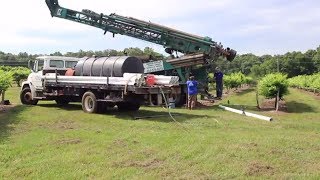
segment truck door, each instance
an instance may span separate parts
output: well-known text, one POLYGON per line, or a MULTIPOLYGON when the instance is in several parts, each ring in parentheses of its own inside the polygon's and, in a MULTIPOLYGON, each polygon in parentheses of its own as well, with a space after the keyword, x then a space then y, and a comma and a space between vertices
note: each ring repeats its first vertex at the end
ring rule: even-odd
POLYGON ((36 60, 34 64, 34 72, 32 77, 31 78, 32 85, 33 85, 36 90, 41 90, 43 89, 42 78, 42 72, 44 64, 44 60, 38 59, 40 60, 36 60))

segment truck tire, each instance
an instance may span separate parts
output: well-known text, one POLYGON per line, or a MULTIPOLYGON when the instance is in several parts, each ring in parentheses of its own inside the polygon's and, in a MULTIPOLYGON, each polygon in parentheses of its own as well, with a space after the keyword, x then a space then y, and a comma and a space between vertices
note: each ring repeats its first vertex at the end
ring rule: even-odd
POLYGON ((56 104, 60 106, 61 106, 69 104, 70 101, 63 98, 59 98, 55 99, 56 104))
POLYGON ((85 93, 84 94, 82 97, 82 108, 84 112, 89 113, 96 113, 98 109, 98 105, 95 94, 89 91, 85 93))
POLYGON ((29 87, 26 87, 21 91, 20 96, 20 100, 22 104, 29 105, 37 105, 38 101, 39 100, 33 100, 32 97, 31 91, 29 87))

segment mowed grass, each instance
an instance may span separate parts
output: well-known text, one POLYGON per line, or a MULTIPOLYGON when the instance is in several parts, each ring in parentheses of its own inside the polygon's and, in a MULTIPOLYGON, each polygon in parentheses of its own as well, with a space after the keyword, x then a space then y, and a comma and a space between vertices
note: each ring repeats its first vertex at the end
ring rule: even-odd
MULTIPOLYGON (((18 105, 8 112, 0 114, 0 179, 14 179, 18 178, 39 179, 79 179, 90 178, 107 179, 111 178, 122 179, 158 179, 162 178, 197 179, 266 178, 277 178, 320 179, 320 103, 318 99, 302 92, 292 89, 286 99, 288 107, 288 113, 261 112, 258 113, 274 117, 273 123, 246 117, 221 110, 217 106, 205 109, 190 111, 183 109, 175 109, 177 123, 168 117, 137 120, 133 120, 132 116, 159 115, 166 115, 167 111, 160 107, 143 107, 138 113, 122 113, 115 111, 110 111, 106 114, 87 114, 82 112, 80 104, 71 104, 65 107, 57 107, 54 102, 40 102, 38 106, 24 106, 19 104, 19 88, 11 88, 7 93, 7 98, 18 105)), ((224 99, 222 103, 238 104, 243 105, 248 109, 255 111, 255 92, 251 89, 224 99)))

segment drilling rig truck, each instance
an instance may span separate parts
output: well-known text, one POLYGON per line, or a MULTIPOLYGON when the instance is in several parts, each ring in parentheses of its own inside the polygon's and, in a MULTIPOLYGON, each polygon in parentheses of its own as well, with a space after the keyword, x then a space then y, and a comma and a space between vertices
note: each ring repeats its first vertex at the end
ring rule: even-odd
MULTIPOLYGON (((111 102, 111 106, 115 104, 121 109, 130 109, 127 107, 140 107, 140 103, 135 104, 134 99, 137 94, 148 96, 151 102, 152 96, 162 97, 160 92, 165 88, 167 95, 173 96, 177 105, 183 105, 186 101, 186 89, 185 82, 191 74, 195 76, 199 82, 199 92, 203 95, 210 97, 208 90, 208 74, 212 70, 213 62, 220 57, 225 57, 228 61, 232 61, 236 55, 236 51, 229 48, 224 48, 221 44, 214 41, 209 37, 204 37, 191 34, 164 26, 130 17, 126 17, 115 14, 106 15, 101 13, 99 14, 91 10, 85 9, 77 11, 59 6, 58 0, 45 0, 52 17, 57 17, 101 29, 106 33, 118 34, 132 37, 160 45, 164 47, 166 52, 172 55, 174 53, 182 53, 183 56, 171 59, 154 61, 150 60, 142 64, 142 68, 139 64, 133 64, 142 61, 136 60, 132 61, 133 57, 121 57, 83 58, 77 62, 73 76, 61 76, 57 71, 46 74, 46 70, 40 72, 41 76, 42 86, 38 91, 30 87, 33 81, 28 80, 23 87, 21 97, 28 100, 28 103, 34 104, 39 99, 54 99, 59 104, 81 99, 84 111, 91 112, 90 108, 100 102, 111 102), (153 81, 158 78, 158 80, 167 76, 167 81, 159 84, 154 83, 150 86, 142 88, 148 78, 146 74, 152 74, 153 81), (122 83, 120 88, 116 88, 118 92, 111 92, 116 84, 109 83, 120 80, 112 78, 124 78, 119 81, 126 81, 131 83, 122 83), (121 72, 118 77, 114 77, 114 64, 114 59, 122 59, 120 64, 115 71, 121 72), (130 67, 139 67, 139 73, 135 68, 123 71, 123 61, 130 62, 130 67), (91 87, 94 87, 96 92, 104 89, 102 93, 92 95, 91 87), (136 76, 133 81, 129 80, 129 76, 136 76), (178 77, 178 82, 179 86, 177 87, 176 77, 178 77), (93 99, 98 99, 98 101, 92 103, 93 99), (111 101, 110 97, 117 97, 111 101), (126 94, 130 91, 131 95, 126 94), (111 59, 110 63, 107 59, 111 59), (107 73, 105 69, 109 69, 107 73), (91 81, 95 81, 92 85, 91 81)), ((55 60, 57 58, 46 57, 44 60, 45 64, 50 64, 51 60, 55 60)), ((62 70, 62 75, 67 70, 65 66, 62 70)), ((97 111, 100 106, 96 106, 92 111, 97 111)), ((49 70, 55 69, 48 66, 49 70)))

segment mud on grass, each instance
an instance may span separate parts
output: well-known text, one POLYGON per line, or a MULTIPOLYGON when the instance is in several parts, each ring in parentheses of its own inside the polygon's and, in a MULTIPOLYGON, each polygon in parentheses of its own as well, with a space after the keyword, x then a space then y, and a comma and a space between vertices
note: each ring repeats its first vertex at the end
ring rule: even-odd
POLYGON ((11 109, 15 107, 16 105, 13 104, 9 105, 4 105, 0 104, 0 115, 2 113, 6 113, 7 112, 11 109))
POLYGON ((56 130, 61 131, 75 130, 80 128, 80 125, 75 122, 76 121, 68 120, 61 120, 57 121, 48 123, 45 122, 41 123, 38 124, 39 127, 44 128, 56 130))
POLYGON ((247 165, 246 175, 251 176, 270 176, 274 175, 274 172, 275 170, 272 166, 256 161, 254 162, 249 163, 249 165, 247 165))

